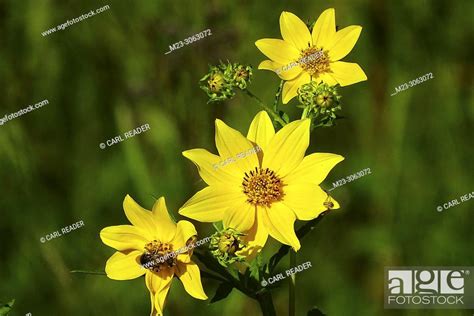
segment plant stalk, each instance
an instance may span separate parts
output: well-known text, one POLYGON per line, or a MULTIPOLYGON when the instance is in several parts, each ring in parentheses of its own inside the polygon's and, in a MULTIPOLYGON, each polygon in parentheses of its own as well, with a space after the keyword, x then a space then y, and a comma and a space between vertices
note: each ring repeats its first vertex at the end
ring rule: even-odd
MULTIPOLYGON (((292 274, 290 279, 289 282, 289 316, 295 316, 296 307, 295 302, 296 304, 296 288, 295 290, 296 284, 296 274, 292 274)), ((290 250, 290 269, 296 266, 296 252, 292 250, 290 250)))
POLYGON ((262 313, 263 316, 276 316, 275 308, 273 304, 273 301, 271 293, 267 291, 257 295, 256 299, 258 302, 261 309, 262 313))
POLYGON ((262 102, 259 98, 247 89, 246 89, 244 90, 243 90, 247 95, 256 100, 258 104, 272 116, 274 120, 278 122, 282 127, 286 125, 286 123, 281 119, 277 113, 276 113, 262 102))

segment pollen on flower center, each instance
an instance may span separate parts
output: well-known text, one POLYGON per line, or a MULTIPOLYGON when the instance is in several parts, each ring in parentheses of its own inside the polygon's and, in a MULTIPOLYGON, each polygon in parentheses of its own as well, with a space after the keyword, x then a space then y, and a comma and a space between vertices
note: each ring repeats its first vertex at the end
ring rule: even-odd
POLYGON ((250 204, 264 206, 270 206, 274 202, 282 200, 284 195, 283 188, 284 185, 280 178, 275 173, 275 172, 267 168, 263 169, 259 168, 254 168, 256 169, 246 173, 242 183, 243 187, 243 191, 247 196, 247 200, 250 204))
POLYGON ((329 57, 327 51, 323 51, 321 48, 317 48, 313 46, 302 51, 299 61, 300 66, 307 72, 312 76, 316 77, 321 74, 330 71, 329 57))
POLYGON ((177 261, 176 257, 177 255, 173 250, 173 245, 165 243, 161 243, 156 240, 154 240, 146 244, 144 248, 145 251, 140 258, 140 264, 145 268, 157 272, 161 271, 164 268, 168 267, 170 268, 176 265, 177 261))

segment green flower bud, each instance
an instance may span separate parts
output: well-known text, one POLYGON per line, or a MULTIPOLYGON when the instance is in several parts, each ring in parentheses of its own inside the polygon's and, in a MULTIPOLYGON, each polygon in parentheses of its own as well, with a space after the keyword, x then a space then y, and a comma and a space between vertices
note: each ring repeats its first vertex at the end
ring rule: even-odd
POLYGON ((223 101, 232 98, 235 94, 233 90, 231 85, 227 81, 223 71, 217 67, 211 65, 209 73, 200 79, 200 88, 206 92, 209 98, 208 103, 212 102, 223 101))
POLYGON ((243 262, 246 258, 243 256, 239 255, 239 252, 245 248, 246 244, 242 238, 245 234, 241 233, 236 230, 232 228, 227 228, 212 235, 209 247, 210 251, 220 264, 226 267, 235 262, 243 262))
POLYGON ((341 109, 340 103, 339 101, 341 97, 337 91, 337 86, 330 86, 325 83, 317 83, 313 81, 306 84, 299 88, 298 93, 298 98, 302 105, 301 107, 305 109, 310 117, 317 119, 318 123, 316 126, 332 126, 337 117, 336 112, 341 109))

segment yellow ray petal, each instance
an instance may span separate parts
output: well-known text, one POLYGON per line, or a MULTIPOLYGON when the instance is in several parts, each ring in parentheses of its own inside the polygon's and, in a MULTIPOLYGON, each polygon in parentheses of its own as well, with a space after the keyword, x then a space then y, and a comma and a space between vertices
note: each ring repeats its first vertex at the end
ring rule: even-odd
POLYGON ((119 251, 132 250, 143 250, 144 246, 151 240, 145 237, 146 234, 143 229, 130 225, 119 225, 117 226, 110 226, 105 228, 100 231, 100 237, 103 243, 119 251))
POLYGON ((332 73, 330 74, 341 86, 345 86, 357 83, 363 81, 367 80, 367 77, 364 72, 358 64, 338 61, 330 64, 331 69, 332 73))
POLYGON ((137 278, 144 274, 146 270, 139 264, 139 259, 143 252, 142 251, 134 250, 135 251, 123 252, 116 252, 107 260, 106 264, 105 271, 108 277, 115 280, 128 280, 137 278))
POLYGON ((286 65, 282 64, 269 60, 264 60, 266 61, 263 61, 259 64, 258 69, 270 70, 276 73, 281 79, 286 80, 291 80, 297 77, 303 70, 299 65, 289 65, 291 64, 286 65))
POLYGON ((283 203, 294 211, 298 220, 310 220, 315 218, 328 209, 323 203, 327 200, 328 194, 319 187, 309 182, 300 182, 287 185, 285 188, 285 195, 283 203))
POLYGON ((311 81, 311 76, 306 72, 302 72, 298 77, 290 81, 286 81, 283 87, 282 96, 283 104, 287 104, 290 100, 296 96, 297 96, 298 90, 301 86, 311 81))
POLYGON ((245 197, 242 196, 242 200, 238 203, 227 209, 224 215, 223 223, 225 228, 230 227, 242 232, 249 230, 252 226, 254 222, 255 218, 255 207, 247 202, 245 197))
POLYGON ((184 220, 178 221, 176 234, 172 242, 172 243, 175 248, 175 250, 179 250, 181 248, 186 246, 186 242, 193 236, 197 236, 197 232, 194 226, 191 222, 184 220))
POLYGON ((247 247, 242 251, 241 255, 245 256, 248 261, 252 261, 265 245, 268 238, 268 232, 263 221, 263 214, 261 214, 265 211, 261 209, 257 209, 255 216, 255 220, 253 225, 249 231, 248 231, 244 237, 244 241, 247 242, 247 247))
POLYGON ((348 26, 343 29, 338 31, 332 40, 327 47, 329 56, 331 61, 337 61, 345 57, 352 50, 356 43, 361 33, 362 27, 354 25, 352 26, 348 26))
POLYGON ((319 75, 315 81, 318 82, 322 81, 330 86, 334 86, 339 83, 328 73, 324 73, 320 75, 319 75))
POLYGON ((298 50, 303 50, 311 46, 312 41, 310 33, 305 23, 293 13, 284 11, 280 16, 280 28, 283 39, 287 42, 292 43, 298 50))
POLYGON ((185 157, 192 161, 196 166, 201 177, 208 185, 220 185, 234 183, 240 183, 241 181, 240 173, 231 172, 236 170, 232 168, 226 168, 226 166, 221 167, 222 159, 217 155, 211 153, 204 149, 193 149, 191 150, 187 150, 182 153, 185 157))
POLYGON ((156 224, 154 220, 153 216, 151 212, 143 208, 128 195, 124 198, 123 207, 127 218, 133 225, 143 229, 147 234, 147 239, 152 240, 155 233, 156 224))
POLYGON ((295 233, 294 228, 294 223, 296 219, 296 216, 293 211, 282 203, 278 202, 273 204, 268 208, 264 208, 262 212, 264 222, 267 229, 270 235, 271 236, 280 242, 284 244, 289 245, 297 252, 300 248, 300 243, 295 233))
POLYGON ((152 213, 155 220, 157 226, 155 228, 156 237, 162 242, 167 243, 172 240, 176 233, 176 225, 171 219, 167 209, 164 197, 160 197, 153 206, 152 213))
POLYGON ((344 157, 335 154, 327 153, 313 153, 313 154, 306 156, 302 161, 300 165, 283 179, 285 184, 290 184, 296 182, 306 182, 318 185, 324 180, 330 171, 333 167, 344 159, 344 157))
POLYGON ((171 285, 172 278, 174 274, 174 269, 164 269, 158 272, 147 271, 145 277, 145 282, 148 289, 150 293, 151 302, 152 308, 151 306, 152 315, 162 315, 164 307, 167 294, 171 285))
POLYGON ((326 10, 320 15, 315 24, 312 31, 312 36, 313 44, 317 47, 326 49, 326 47, 335 35, 336 34, 335 17, 335 12, 334 7, 326 10))
MULTIPOLYGON (((215 141, 220 156, 223 160, 229 158, 233 160, 222 168, 234 169, 237 168, 242 171, 241 176, 245 172, 253 169, 259 165, 259 161, 256 154, 246 154, 256 146, 250 142, 250 141, 239 132, 225 124, 225 123, 217 118, 216 123, 215 141)), ((231 172, 238 172, 236 171, 228 171, 231 172)))
POLYGON ((303 159, 305 152, 309 145, 310 129, 310 119, 293 121, 285 126, 277 132, 268 145, 268 149, 265 153, 263 158, 262 167, 267 168, 277 173, 278 177, 284 177, 300 165, 303 159))
POLYGON ((247 139, 259 145, 259 146, 265 153, 265 149, 271 139, 275 134, 275 130, 271 119, 266 111, 260 111, 254 118, 251 123, 247 135, 247 139))
POLYGON ((205 300, 208 298, 203 289, 201 281, 200 271, 197 265, 193 262, 188 263, 186 264, 178 262, 176 274, 181 281, 187 293, 193 297, 197 299, 205 300))
POLYGON ((217 222, 223 220, 225 211, 230 207, 240 202, 244 193, 240 191, 237 187, 232 190, 228 188, 209 186, 198 192, 181 207, 178 214, 203 222, 217 222))
POLYGON ((255 44, 260 51, 270 59, 284 65, 288 64, 292 61, 298 60, 300 54, 299 50, 289 43, 279 39, 267 39, 261 39, 255 42, 255 44))

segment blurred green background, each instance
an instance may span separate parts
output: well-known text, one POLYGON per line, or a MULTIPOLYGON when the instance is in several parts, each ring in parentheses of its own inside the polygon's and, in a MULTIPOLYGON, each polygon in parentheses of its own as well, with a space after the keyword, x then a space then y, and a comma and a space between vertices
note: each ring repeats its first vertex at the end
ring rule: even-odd
MULTIPOLYGON (((102 276, 69 274, 72 269, 102 270, 113 249, 101 244, 98 233, 105 226, 127 224, 121 205, 127 192, 145 207, 151 208, 155 196, 165 196, 173 213, 195 192, 204 186, 194 166, 180 154, 184 149, 205 148, 214 152, 214 119, 219 118, 245 133, 253 116, 260 110, 256 103, 241 93, 225 104, 206 104, 207 98, 196 82, 207 72, 208 65, 227 60, 256 65, 265 58, 253 44, 258 39, 268 37, 280 38, 278 19, 281 11, 292 11, 304 20, 315 20, 325 8, 335 7, 337 26, 363 25, 360 41, 345 60, 360 63, 369 80, 343 89, 343 119, 333 128, 314 131, 309 152, 331 152, 343 155, 347 159, 333 170, 322 187, 329 189, 334 181, 369 167, 373 173, 331 192, 343 208, 328 215, 304 241, 297 262, 312 261, 313 268, 297 275, 297 315, 303 315, 315 304, 329 315, 471 315, 473 311, 447 310, 387 310, 383 309, 384 266, 474 266, 473 238, 474 199, 439 213, 436 207, 474 190, 472 134, 474 118, 473 85, 474 1, 379 1, 148 1, 114 0, 94 1, 0 0, 0 68, 1 92, 0 118, 47 98, 50 104, 0 126, 0 301, 16 300, 12 315, 149 315, 150 302, 143 278, 130 281, 114 281, 102 276), (111 9, 43 38, 41 32, 108 4, 111 9), (152 130, 102 150, 98 144, 147 122, 152 130), (166 55, 168 46, 210 27, 213 35, 166 55), (82 219, 86 226, 61 237, 42 244, 39 238, 82 219), (390 97, 396 87, 432 71, 433 79, 390 97)), ((165 315, 260 315, 257 303, 235 290, 227 299, 212 305, 189 297, 176 279, 168 297, 165 315)), ((272 72, 255 70, 251 89, 267 103, 272 103, 279 81, 272 72)), ((287 283, 273 293, 278 315, 287 315, 287 283)), ((211 225, 194 222, 202 238, 212 232, 211 225)), ((204 288, 211 298, 217 283, 204 279, 204 288)), ((287 107, 293 120, 300 114, 293 102, 287 107)), ((278 246, 272 239, 264 253, 270 256, 278 246)), ((285 259, 279 269, 289 267, 285 259)))

